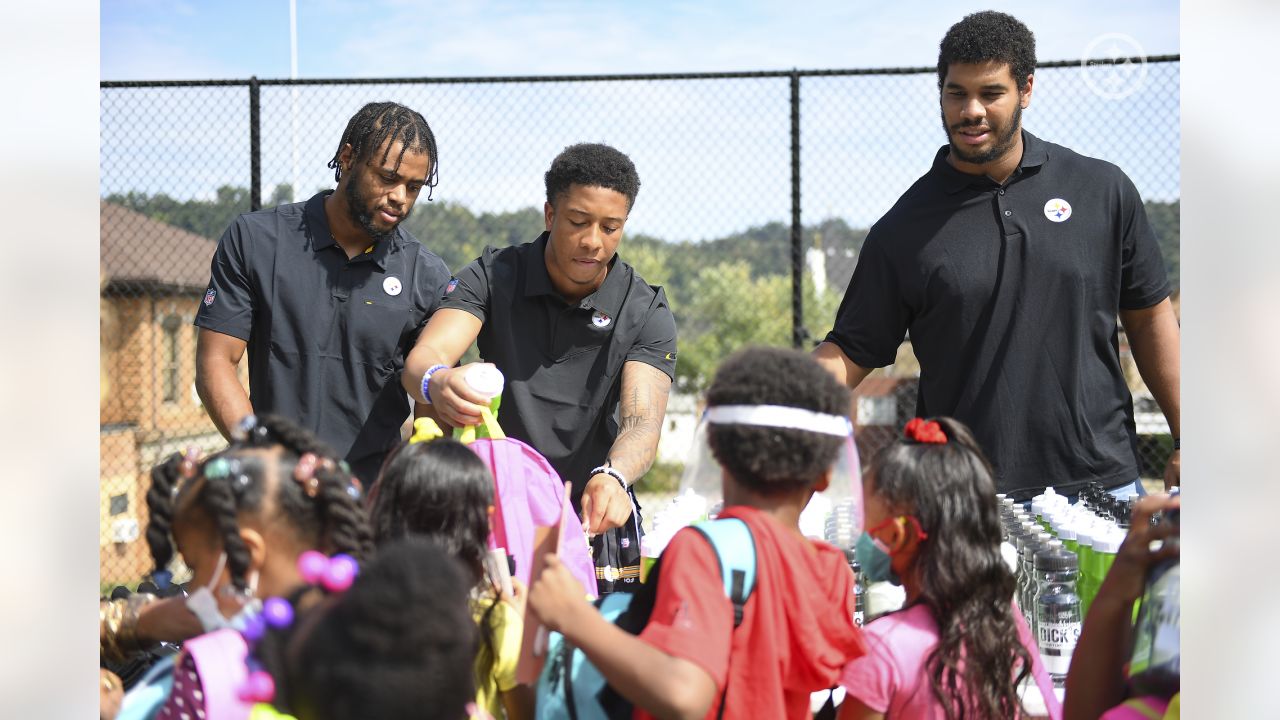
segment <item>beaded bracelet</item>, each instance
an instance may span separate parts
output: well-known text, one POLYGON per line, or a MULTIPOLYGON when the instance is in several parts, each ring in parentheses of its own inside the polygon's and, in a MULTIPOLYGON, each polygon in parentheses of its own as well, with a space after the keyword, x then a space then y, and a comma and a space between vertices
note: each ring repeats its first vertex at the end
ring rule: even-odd
POLYGON ((448 366, 441 364, 435 364, 428 369, 423 375, 421 383, 421 392, 427 405, 432 403, 429 390, 429 383, 431 378, 434 373, 442 369, 447 369, 448 366))
POLYGON ((606 474, 616 479, 621 485, 624 491, 628 489, 628 485, 624 475, 613 467, 609 466, 601 466, 594 468, 591 472, 592 477, 597 474, 606 474))

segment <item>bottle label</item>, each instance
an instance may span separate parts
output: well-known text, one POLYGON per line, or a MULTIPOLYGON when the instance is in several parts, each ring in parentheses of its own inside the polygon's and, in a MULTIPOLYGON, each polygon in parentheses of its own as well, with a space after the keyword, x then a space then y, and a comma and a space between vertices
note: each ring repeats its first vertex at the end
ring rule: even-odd
POLYGON ((1065 675, 1068 671, 1072 655, 1080 635, 1081 625, 1077 620, 1067 622, 1040 622, 1037 627, 1038 645, 1046 670, 1053 675, 1065 675))

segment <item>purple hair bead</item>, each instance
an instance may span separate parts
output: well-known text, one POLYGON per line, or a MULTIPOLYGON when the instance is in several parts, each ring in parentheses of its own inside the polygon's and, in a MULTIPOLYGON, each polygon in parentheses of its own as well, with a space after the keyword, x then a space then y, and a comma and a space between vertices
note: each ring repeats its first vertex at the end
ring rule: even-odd
POLYGON ((277 629, 286 627, 294 621, 294 610, 287 600, 279 597, 273 597, 266 600, 263 605, 262 615, 268 625, 277 629))
POLYGON ((307 550, 298 557, 298 569, 303 581, 310 585, 318 584, 323 578, 329 564, 329 559, 321 552, 314 550, 307 550))
POLYGON ((355 559, 345 554, 339 554, 332 557, 329 561, 328 566, 321 581, 324 588, 331 592, 345 592, 351 585, 358 572, 358 565, 355 559))
POLYGON ((264 617, 259 613, 254 613, 246 619, 244 628, 241 633, 248 643, 256 643, 262 638, 265 633, 266 627, 266 622, 264 617))

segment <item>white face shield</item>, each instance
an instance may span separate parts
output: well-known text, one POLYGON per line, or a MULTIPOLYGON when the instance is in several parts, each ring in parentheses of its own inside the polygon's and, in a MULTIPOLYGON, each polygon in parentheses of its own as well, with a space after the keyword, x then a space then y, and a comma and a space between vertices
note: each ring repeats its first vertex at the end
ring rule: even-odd
POLYGON ((707 436, 707 424, 734 424, 793 429, 842 437, 843 441, 831 468, 831 478, 827 489, 814 495, 800 516, 800 529, 807 536, 826 540, 841 548, 853 548, 862 529, 863 519, 860 463, 853 435, 853 425, 847 417, 819 413, 795 407, 770 405, 728 405, 707 408, 699 422, 680 486, 681 496, 695 495, 705 500, 711 515, 716 513, 723 501, 722 468, 711 452, 707 436))

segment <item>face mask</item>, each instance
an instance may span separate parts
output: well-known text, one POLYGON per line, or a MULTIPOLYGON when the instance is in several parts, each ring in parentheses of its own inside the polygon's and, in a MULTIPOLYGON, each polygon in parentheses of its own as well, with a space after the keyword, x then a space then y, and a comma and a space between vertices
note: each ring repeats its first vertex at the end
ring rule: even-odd
POLYGON ((855 550, 857 558, 866 575, 867 582, 878 582, 887 580, 896 585, 901 585, 901 579, 891 566, 892 555, 885 544, 870 533, 888 525, 898 519, 904 520, 912 526, 919 541, 924 541, 929 537, 915 517, 909 515, 896 518, 888 518, 874 528, 864 530, 859 539, 855 550))
MULTIPOLYGON (((226 628, 240 630, 244 628, 249 617, 255 613, 258 604, 256 599, 247 600, 241 610, 229 620, 222 615, 212 589, 216 584, 225 566, 227 557, 225 552, 220 555, 217 567, 208 584, 199 588, 187 597, 185 603, 188 609, 197 617, 206 633, 226 628)), ((255 571, 249 578, 250 596, 256 590, 257 574, 255 571)))
POLYGON ((888 581, 896 585, 901 585, 900 579, 891 566, 891 557, 871 535, 864 530, 857 541, 855 553, 867 582, 871 583, 888 581))

